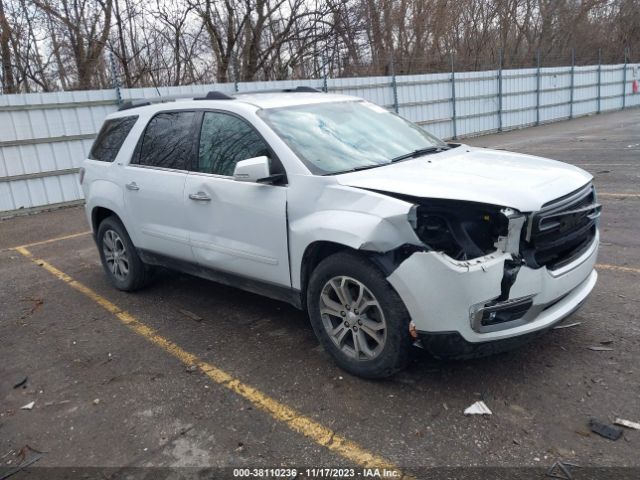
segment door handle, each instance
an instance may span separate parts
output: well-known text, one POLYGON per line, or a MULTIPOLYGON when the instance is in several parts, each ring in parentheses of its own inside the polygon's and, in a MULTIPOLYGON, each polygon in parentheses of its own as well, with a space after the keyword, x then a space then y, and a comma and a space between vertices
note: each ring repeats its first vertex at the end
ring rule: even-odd
POLYGON ((199 192, 195 193, 189 194, 189 198, 196 201, 211 201, 211 197, 209 197, 206 193, 202 192, 199 192))
POLYGON ((137 185, 136 182, 131 182, 125 185, 128 190, 136 191, 140 189, 137 185))

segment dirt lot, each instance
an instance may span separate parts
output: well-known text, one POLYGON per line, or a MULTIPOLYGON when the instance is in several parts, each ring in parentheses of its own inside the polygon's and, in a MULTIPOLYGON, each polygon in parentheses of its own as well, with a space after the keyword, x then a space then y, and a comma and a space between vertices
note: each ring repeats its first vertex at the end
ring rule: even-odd
MULTIPOLYGON (((442 363, 420 353, 408 370, 387 381, 366 381, 341 372, 320 348, 304 314, 287 305, 184 275, 164 271, 152 286, 135 294, 124 294, 109 287, 80 207, 0 221, 0 462, 4 469, 18 464, 17 452, 25 445, 46 453, 29 473, 24 471, 11 478, 32 478, 34 472, 53 476, 45 467, 113 467, 109 474, 123 467, 211 467, 209 479, 233 475, 232 470, 214 470, 219 467, 361 467, 375 464, 396 466, 419 478, 428 477, 426 467, 461 466, 498 467, 532 466, 527 475, 537 479, 557 458, 581 466, 638 467, 629 479, 640 476, 640 431, 627 430, 616 442, 589 433, 588 420, 593 417, 611 423, 616 416, 640 422, 640 109, 474 139, 466 143, 547 156, 581 166, 593 174, 604 208, 598 285, 587 304, 566 323, 582 322, 575 327, 556 330, 518 351, 473 361, 442 363), (494 413, 489 417, 465 417, 462 410, 482 398, 494 413), (72 237, 28 246, 22 254, 11 247, 68 236, 72 237), (608 346, 611 350, 594 352, 589 346, 608 346), (19 408, 35 400, 32 411, 19 408), (12 387, 26 377, 25 386, 12 387)), ((454 478, 441 473, 437 478, 454 478)))

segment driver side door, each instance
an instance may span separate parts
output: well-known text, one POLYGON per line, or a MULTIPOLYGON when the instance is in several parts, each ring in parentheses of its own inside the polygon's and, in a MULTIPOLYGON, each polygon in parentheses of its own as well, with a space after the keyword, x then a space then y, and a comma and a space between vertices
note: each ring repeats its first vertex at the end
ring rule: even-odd
POLYGON ((287 287, 291 285, 289 272, 286 209, 287 186, 234 181, 233 172, 238 161, 265 155, 275 162, 275 155, 260 134, 245 119, 227 112, 205 111, 202 115, 196 160, 187 176, 185 187, 185 209, 191 247, 196 260, 201 266, 247 278, 287 287))

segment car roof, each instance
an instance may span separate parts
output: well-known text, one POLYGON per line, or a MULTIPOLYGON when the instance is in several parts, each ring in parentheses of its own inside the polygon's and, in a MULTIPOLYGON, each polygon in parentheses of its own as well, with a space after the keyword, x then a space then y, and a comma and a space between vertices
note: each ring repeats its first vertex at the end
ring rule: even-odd
POLYGON ((118 111, 111 114, 107 118, 114 118, 138 114, 187 109, 222 109, 234 111, 239 108, 245 111, 286 107, 352 101, 360 101, 358 97, 320 92, 286 91, 284 92, 257 92, 237 93, 231 96, 214 92, 216 98, 211 99, 203 97, 159 97, 148 99, 133 100, 122 105, 118 111))

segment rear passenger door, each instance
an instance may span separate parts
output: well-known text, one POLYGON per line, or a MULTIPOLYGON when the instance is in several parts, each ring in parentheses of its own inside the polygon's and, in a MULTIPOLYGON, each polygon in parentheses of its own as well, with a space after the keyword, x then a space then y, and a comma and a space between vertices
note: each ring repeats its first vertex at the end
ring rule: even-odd
POLYGON ((187 172, 195 152, 197 120, 199 113, 191 111, 160 112, 152 117, 139 141, 130 163, 125 166, 122 185, 130 225, 126 226, 135 230, 134 242, 138 248, 157 253, 177 259, 190 261, 194 260, 188 239, 187 226, 184 209, 184 190, 187 172))
POLYGON ((288 256, 286 211, 286 186, 234 181, 233 174, 235 166, 238 161, 264 155, 270 157, 272 173, 285 173, 277 159, 261 135, 244 119, 229 113, 214 111, 205 111, 203 117, 196 160, 187 178, 185 190, 186 217, 189 225, 191 243, 196 260, 203 266, 281 286, 290 287, 288 256))

